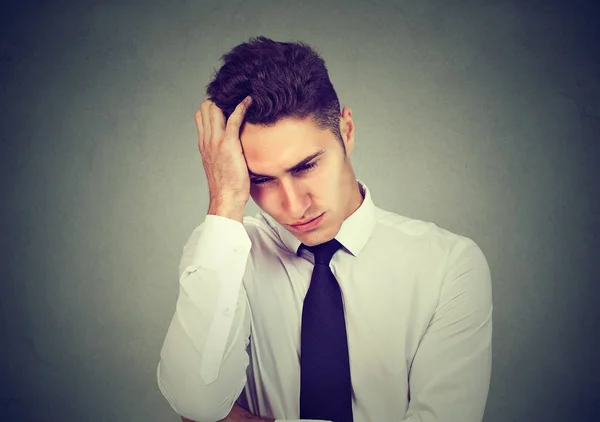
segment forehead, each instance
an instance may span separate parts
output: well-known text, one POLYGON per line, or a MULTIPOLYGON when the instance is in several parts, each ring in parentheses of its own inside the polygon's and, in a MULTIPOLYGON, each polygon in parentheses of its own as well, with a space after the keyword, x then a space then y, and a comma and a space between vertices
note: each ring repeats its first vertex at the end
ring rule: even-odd
POLYGON ((322 148, 329 146, 332 140, 335 142, 335 138, 331 131, 319 128, 310 117, 302 120, 287 118, 279 121, 273 126, 265 126, 246 123, 240 137, 246 160, 253 171, 260 173, 262 169, 272 169, 276 166, 283 168, 291 164, 295 164, 300 160, 322 148))

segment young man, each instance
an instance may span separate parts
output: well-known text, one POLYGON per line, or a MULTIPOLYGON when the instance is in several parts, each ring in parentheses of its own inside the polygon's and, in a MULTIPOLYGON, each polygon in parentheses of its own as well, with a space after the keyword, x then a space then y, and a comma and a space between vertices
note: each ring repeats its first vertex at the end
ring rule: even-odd
POLYGON ((199 146, 209 187, 210 205, 204 221, 193 231, 183 250, 180 266, 180 291, 174 316, 164 342, 157 371, 159 389, 182 419, 203 422, 257 420, 327 420, 337 422, 473 422, 482 420, 488 392, 491 368, 492 306, 490 271, 483 253, 474 241, 425 222, 385 211, 375 205, 366 184, 356 178, 349 157, 354 147, 354 124, 350 108, 341 109, 323 60, 304 43, 280 43, 260 36, 238 46, 223 57, 224 64, 208 87, 208 98, 196 114, 199 146), (255 217, 243 216, 250 195, 261 210, 255 217))

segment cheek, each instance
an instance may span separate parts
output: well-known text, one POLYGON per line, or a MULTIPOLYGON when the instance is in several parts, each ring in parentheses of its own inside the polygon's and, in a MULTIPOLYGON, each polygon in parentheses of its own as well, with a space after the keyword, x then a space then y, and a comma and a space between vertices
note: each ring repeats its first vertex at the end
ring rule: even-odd
POLYGON ((324 183, 331 179, 331 177, 332 173, 326 169, 324 168, 319 168, 321 169, 317 169, 310 179, 310 184, 316 186, 316 187, 320 186, 324 183))
POLYGON ((317 197, 321 197, 331 199, 339 195, 340 185, 340 176, 338 168, 329 168, 326 170, 324 169, 316 174, 314 176, 311 180, 311 189, 317 197))

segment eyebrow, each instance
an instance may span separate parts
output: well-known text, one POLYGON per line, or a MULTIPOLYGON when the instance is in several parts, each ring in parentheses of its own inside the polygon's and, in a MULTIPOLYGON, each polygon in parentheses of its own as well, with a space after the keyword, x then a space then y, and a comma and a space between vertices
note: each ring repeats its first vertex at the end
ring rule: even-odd
MULTIPOLYGON (((308 156, 290 168, 286 169, 286 173, 291 173, 297 170, 305 165, 312 160, 321 155, 326 151, 324 149, 308 156)), ((274 176, 260 174, 252 172, 248 167, 249 176, 255 178, 273 178, 274 176)))

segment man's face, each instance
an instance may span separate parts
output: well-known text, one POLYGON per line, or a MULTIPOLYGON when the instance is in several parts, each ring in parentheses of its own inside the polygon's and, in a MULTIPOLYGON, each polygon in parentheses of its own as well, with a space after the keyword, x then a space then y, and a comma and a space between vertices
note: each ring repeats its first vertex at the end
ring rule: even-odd
MULTIPOLYGON (((245 157, 250 173, 251 187, 250 194, 257 205, 294 235, 303 243, 310 246, 322 243, 331 239, 337 234, 343 221, 361 205, 362 199, 349 158, 345 156, 342 146, 336 136, 329 130, 320 129, 310 117, 304 120, 290 119, 282 119, 271 127, 250 124, 246 124, 240 136, 245 157), (305 222, 321 215, 320 222, 316 227, 303 230, 290 226, 299 222, 305 222), (304 159, 313 156, 307 163, 304 159)), ((354 141, 354 129, 350 108, 344 107, 340 127, 348 155, 353 151, 354 141)))

